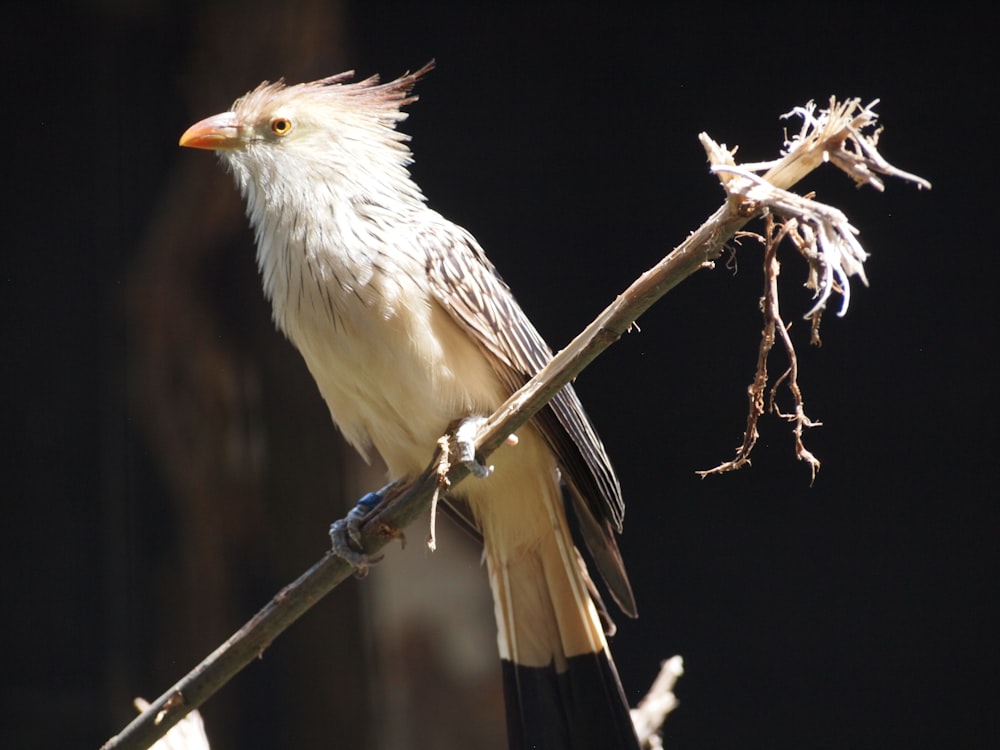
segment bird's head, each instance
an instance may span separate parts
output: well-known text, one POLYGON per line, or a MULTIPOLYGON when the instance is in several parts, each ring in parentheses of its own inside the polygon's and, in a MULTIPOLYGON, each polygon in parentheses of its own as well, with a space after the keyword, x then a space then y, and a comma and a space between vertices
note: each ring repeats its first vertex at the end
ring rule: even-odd
POLYGON ((411 92, 415 83, 435 66, 433 60, 419 70, 381 85, 377 75, 352 84, 353 71, 298 85, 265 82, 235 101, 231 110, 207 118, 191 126, 180 138, 180 146, 216 151, 235 176, 241 190, 252 205, 259 199, 280 201, 289 191, 296 193, 347 188, 372 198, 384 190, 402 192, 423 200, 405 168, 412 160, 406 142, 409 138, 394 128, 406 115, 400 108, 416 99, 411 92))

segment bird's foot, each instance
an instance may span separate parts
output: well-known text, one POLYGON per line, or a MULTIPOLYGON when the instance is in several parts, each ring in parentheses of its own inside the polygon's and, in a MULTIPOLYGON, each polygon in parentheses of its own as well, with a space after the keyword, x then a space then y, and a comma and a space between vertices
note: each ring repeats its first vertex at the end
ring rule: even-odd
POLYGON ((457 461, 464 464, 475 477, 482 478, 489 477, 495 468, 491 465, 485 465, 476 456, 475 438, 479 428, 487 419, 481 416, 471 416, 463 419, 455 429, 453 434, 457 461))
POLYGON ((355 575, 360 578, 366 577, 370 566, 382 560, 383 555, 372 556, 363 551, 362 543, 361 526, 370 513, 381 503, 390 485, 376 492, 371 492, 363 496, 349 512, 345 518, 336 521, 329 527, 332 546, 332 553, 345 560, 355 568, 355 575))

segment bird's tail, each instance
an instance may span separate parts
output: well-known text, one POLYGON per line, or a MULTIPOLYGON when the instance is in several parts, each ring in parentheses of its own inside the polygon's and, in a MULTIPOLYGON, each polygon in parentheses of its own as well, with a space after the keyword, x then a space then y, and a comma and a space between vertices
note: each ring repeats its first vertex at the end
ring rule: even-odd
POLYGON ((509 743, 511 750, 638 750, 638 743, 623 690, 608 650, 603 628, 589 591, 586 570, 570 538, 560 504, 549 509, 553 516, 549 533, 528 547, 501 554, 487 542, 486 554, 494 597, 502 663, 509 743))

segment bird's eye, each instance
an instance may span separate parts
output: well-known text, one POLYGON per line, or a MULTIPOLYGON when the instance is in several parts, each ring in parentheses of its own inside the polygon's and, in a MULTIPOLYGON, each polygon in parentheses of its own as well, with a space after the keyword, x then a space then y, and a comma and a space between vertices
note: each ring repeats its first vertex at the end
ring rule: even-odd
POLYGON ((278 136, 283 136, 288 134, 292 129, 292 121, 283 117, 276 117, 270 122, 271 131, 278 136))

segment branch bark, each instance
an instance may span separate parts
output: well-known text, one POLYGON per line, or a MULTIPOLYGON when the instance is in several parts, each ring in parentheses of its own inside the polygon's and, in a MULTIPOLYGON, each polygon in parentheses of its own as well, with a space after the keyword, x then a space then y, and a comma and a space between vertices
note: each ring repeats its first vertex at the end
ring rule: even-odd
MULTIPOLYGON (((732 154, 702 133, 701 140, 728 196, 726 201, 685 241, 634 282, 544 368, 481 424, 476 436, 477 456, 485 459, 547 403, 558 390, 573 380, 659 299, 699 269, 712 267, 733 235, 779 200, 788 200, 787 189, 819 165, 831 161, 857 180, 882 188, 873 171, 923 182, 880 161, 870 137, 864 138, 859 131, 876 120, 871 107, 859 108, 857 99, 839 105, 834 101, 817 118, 811 105, 796 111, 806 121, 800 134, 787 143, 784 157, 765 165, 735 165, 732 154), (753 173, 767 169, 762 178, 753 173)), ((103 750, 147 747, 185 715, 201 704, 252 660, 260 656, 270 643, 315 603, 354 572, 346 561, 329 553, 295 581, 280 591, 261 611, 103 746, 103 750)), ((443 480, 437 454, 422 475, 406 486, 393 486, 384 501, 362 526, 362 549, 373 556, 429 507, 435 494, 462 481, 470 472, 464 463, 451 464, 443 480)))

